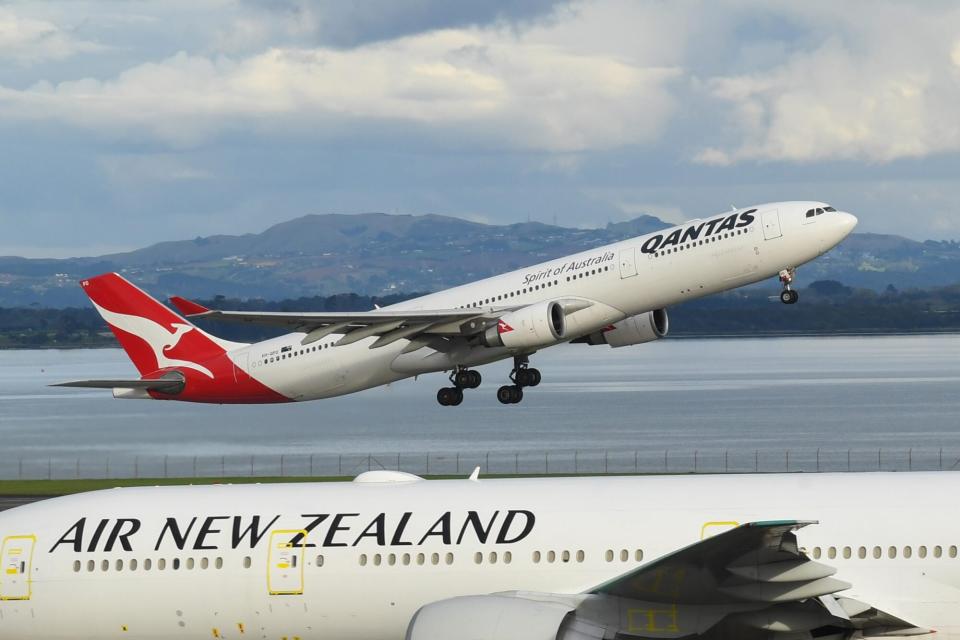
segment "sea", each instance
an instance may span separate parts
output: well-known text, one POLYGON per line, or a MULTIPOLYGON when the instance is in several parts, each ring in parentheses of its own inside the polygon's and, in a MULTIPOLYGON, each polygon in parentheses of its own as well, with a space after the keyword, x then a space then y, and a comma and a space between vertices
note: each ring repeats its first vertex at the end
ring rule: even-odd
POLYGON ((460 407, 440 407, 435 400, 436 389, 447 384, 444 374, 427 375, 344 397, 286 405, 221 406, 161 401, 115 400, 109 392, 51 387, 56 381, 137 376, 121 350, 0 350, 0 478, 45 478, 188 475, 285 475, 348 474, 369 468, 393 468, 432 473, 468 473, 474 465, 491 472, 744 471, 850 468, 960 468, 960 335, 911 335, 905 336, 670 339, 625 349, 567 344, 535 354, 531 363, 543 373, 543 383, 527 392, 522 404, 503 406, 495 400, 496 388, 507 381, 508 362, 481 367, 483 386, 469 391, 460 407))

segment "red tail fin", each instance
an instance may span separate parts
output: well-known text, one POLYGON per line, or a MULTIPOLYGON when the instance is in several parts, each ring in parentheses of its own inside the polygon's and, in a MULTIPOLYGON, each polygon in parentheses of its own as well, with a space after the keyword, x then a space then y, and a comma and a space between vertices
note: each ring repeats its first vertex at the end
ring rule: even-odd
POLYGON ((109 273, 80 281, 81 285, 142 376, 163 369, 177 367, 192 369, 212 378, 214 374, 203 364, 233 348, 241 345, 217 339, 193 325, 116 273, 109 273))

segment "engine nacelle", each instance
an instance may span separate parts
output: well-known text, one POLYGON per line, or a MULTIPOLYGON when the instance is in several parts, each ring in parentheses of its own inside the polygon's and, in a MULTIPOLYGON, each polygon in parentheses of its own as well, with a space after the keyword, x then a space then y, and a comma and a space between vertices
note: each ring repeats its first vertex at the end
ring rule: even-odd
POLYGON ((609 328, 589 335, 579 340, 592 345, 607 344, 613 348, 647 343, 665 337, 669 330, 669 319, 666 309, 660 309, 637 315, 628 317, 614 324, 609 328))
POLYGON ((566 328, 565 313, 562 305, 555 301, 547 301, 528 306, 501 316, 496 326, 488 328, 483 335, 483 343, 489 347, 505 347, 519 350, 543 347, 554 344, 564 339, 566 328))
POLYGON ((554 640, 563 639, 560 631, 565 619, 573 612, 573 607, 553 602, 542 602, 515 597, 491 595, 457 597, 432 603, 421 608, 413 617, 408 627, 406 640, 461 640, 465 637, 477 640, 554 640))

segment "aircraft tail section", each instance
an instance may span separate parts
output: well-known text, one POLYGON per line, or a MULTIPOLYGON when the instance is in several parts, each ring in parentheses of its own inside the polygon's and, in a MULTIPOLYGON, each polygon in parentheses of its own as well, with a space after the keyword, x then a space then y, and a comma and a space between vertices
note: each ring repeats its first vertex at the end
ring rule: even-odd
POLYGON ((210 378, 215 377, 208 364, 232 350, 246 345, 218 339, 195 326, 116 273, 108 273, 80 281, 82 288, 111 329, 141 375, 146 375, 165 369, 190 369, 210 378))

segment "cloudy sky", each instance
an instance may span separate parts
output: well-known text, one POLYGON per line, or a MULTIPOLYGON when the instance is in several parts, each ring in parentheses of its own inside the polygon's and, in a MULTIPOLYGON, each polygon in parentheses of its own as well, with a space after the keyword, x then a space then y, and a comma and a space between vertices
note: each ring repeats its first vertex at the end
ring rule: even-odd
POLYGON ((258 232, 273 223, 309 213, 441 213, 500 223, 532 219, 572 226, 597 226, 649 212, 674 221, 776 199, 821 199, 860 215, 861 230, 939 239, 960 237, 960 4, 952 1, 815 1, 469 0, 217 0, 0 2, 0 254, 44 256, 89 255, 208 234, 258 232))

